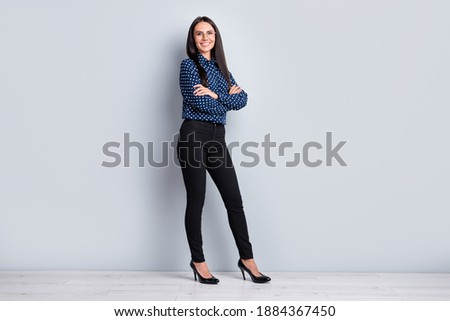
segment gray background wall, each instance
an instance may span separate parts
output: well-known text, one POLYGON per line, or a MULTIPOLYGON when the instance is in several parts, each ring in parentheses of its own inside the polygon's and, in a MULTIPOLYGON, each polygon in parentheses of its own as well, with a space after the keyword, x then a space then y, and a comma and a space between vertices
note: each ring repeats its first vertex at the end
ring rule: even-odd
MULTIPOLYGON (((104 168, 101 163, 112 159, 104 155, 101 147, 108 141, 124 142, 124 133, 129 133, 132 141, 155 143, 155 160, 161 159, 161 142, 172 140, 181 123, 181 98, 178 85, 179 62, 183 59, 187 28, 197 15, 208 15, 218 24, 223 38, 229 67, 239 84, 249 93, 249 104, 241 111, 228 113, 227 142, 262 141, 268 132, 277 144, 291 140, 295 146, 283 157, 271 153, 278 166, 270 167, 263 162, 249 169, 238 164, 249 159, 238 148, 233 151, 256 259, 262 271, 450 271, 450 226, 448 194, 449 171, 448 126, 450 99, 449 3, 445 1, 226 1, 93 1, 0 1, 0 76, 1 136, 0 269, 187 270, 190 257, 183 225, 185 193, 180 169, 171 161, 167 168, 139 167, 136 147, 131 150, 131 167, 104 168), (302 163, 293 168, 283 165, 310 140, 325 144, 326 132, 333 132, 333 145, 346 140, 339 154, 349 166, 344 167, 334 161, 332 166, 307 167, 302 163)), ((212 270, 236 270, 237 253, 219 194, 209 177, 203 224, 206 257, 212 270)), ((311 152, 311 159, 324 159, 324 149, 311 152)), ((263 157, 262 147, 252 150, 263 157)))

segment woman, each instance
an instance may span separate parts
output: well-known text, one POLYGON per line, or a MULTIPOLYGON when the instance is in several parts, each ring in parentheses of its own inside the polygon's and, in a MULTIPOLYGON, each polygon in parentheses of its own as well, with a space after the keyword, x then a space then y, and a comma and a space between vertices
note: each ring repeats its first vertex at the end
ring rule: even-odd
POLYGON ((225 141, 226 112, 230 110, 239 110, 247 104, 247 95, 236 83, 232 75, 227 68, 221 37, 218 29, 214 22, 206 16, 195 18, 189 29, 186 48, 188 57, 181 62, 180 73, 180 86, 183 99, 183 109, 182 116, 184 120, 181 126, 177 146, 177 154, 181 167, 187 195, 187 202, 185 216, 185 227, 192 258, 190 265, 193 270, 195 281, 198 275, 200 283, 216 284, 220 281, 210 273, 206 264, 202 248, 201 217, 205 197, 206 171, 210 174, 220 193, 228 213, 228 219, 240 256, 238 266, 245 280, 244 270, 250 275, 253 282, 262 283, 270 281, 269 277, 260 273, 253 258, 252 246, 249 239, 246 221, 236 174, 225 141))

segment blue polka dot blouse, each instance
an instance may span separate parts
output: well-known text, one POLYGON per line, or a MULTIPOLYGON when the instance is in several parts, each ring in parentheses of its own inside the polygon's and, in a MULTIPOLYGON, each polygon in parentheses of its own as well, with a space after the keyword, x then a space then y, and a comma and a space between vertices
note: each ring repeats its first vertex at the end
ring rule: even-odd
MULTIPOLYGON (((193 86, 201 83, 200 76, 195 62, 189 58, 184 59, 181 63, 179 81, 183 101, 182 118, 198 120, 224 124, 226 123, 226 113, 230 110, 238 110, 247 105, 247 93, 243 90, 238 94, 228 94, 228 84, 214 59, 208 60, 200 53, 198 53, 199 61, 200 65, 205 69, 208 81, 208 88, 218 95, 218 99, 215 99, 208 95, 200 96, 193 95, 194 90, 193 86)), ((230 80, 232 85, 237 85, 231 73, 230 72, 230 80)))

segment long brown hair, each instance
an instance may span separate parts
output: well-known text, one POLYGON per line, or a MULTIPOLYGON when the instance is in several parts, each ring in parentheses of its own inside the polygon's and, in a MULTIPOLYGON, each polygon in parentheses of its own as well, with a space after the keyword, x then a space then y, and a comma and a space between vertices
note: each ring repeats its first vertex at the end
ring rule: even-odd
POLYGON ((226 62, 221 36, 219 31, 216 25, 209 17, 203 16, 198 16, 192 23, 189 29, 188 35, 187 39, 186 50, 188 57, 192 59, 195 63, 198 69, 202 85, 206 87, 208 83, 206 71, 201 66, 198 60, 198 49, 197 49, 194 37, 194 29, 196 25, 200 22, 206 22, 210 24, 213 28, 215 32, 215 44, 211 51, 212 56, 216 61, 221 72, 230 87, 231 87, 231 82, 228 68, 226 62))

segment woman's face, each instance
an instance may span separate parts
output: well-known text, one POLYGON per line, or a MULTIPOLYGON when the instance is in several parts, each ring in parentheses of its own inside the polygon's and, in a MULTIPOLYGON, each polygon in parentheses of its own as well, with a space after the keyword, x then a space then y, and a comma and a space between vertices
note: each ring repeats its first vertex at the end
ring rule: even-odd
POLYGON ((214 29, 210 23, 204 22, 199 22, 194 28, 194 38, 196 46, 199 52, 205 55, 205 54, 209 55, 209 53, 215 44, 215 33, 214 29))

